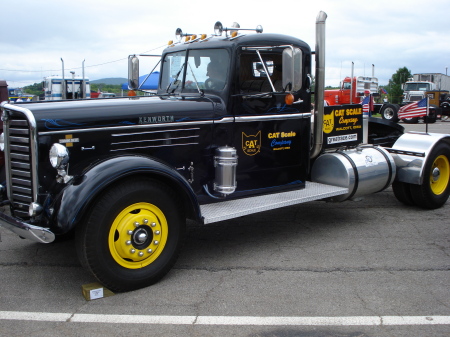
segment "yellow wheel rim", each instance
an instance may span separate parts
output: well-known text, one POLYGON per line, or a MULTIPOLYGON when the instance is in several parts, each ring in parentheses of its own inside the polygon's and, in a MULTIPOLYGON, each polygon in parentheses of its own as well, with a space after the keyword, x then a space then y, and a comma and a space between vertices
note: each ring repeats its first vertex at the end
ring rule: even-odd
POLYGON ((445 191, 448 186, 450 178, 450 166, 449 161, 447 157, 442 155, 436 158, 431 169, 430 176, 430 185, 432 192, 436 195, 440 195, 445 191))
POLYGON ((113 223, 109 232, 108 243, 110 252, 114 260, 120 265, 129 269, 138 269, 147 266, 155 261, 162 253, 167 242, 168 234, 168 226, 167 221, 162 211, 154 205, 149 203, 137 203, 127 207, 118 214, 113 223))

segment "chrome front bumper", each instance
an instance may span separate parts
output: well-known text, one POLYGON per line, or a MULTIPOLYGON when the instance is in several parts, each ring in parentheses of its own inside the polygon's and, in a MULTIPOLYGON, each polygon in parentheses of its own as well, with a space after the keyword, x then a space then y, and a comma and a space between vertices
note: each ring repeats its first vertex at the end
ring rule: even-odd
POLYGON ((52 243, 55 239, 55 234, 49 230, 45 228, 31 225, 18 219, 5 214, 5 213, 0 212, 0 227, 3 227, 13 232, 23 238, 29 239, 36 242, 43 243, 52 243))

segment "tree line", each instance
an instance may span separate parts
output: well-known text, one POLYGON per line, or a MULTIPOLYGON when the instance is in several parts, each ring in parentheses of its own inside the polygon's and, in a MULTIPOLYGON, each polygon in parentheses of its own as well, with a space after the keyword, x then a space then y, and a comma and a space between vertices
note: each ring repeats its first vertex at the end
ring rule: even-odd
MULTIPOLYGON (((121 93, 121 85, 112 85, 100 83, 98 84, 91 84, 90 87, 91 91, 98 92, 99 90, 102 92, 115 93, 116 95, 120 95, 121 93)), ((44 90, 43 83, 44 82, 39 82, 28 86, 26 86, 22 88, 22 92, 25 94, 30 94, 38 96, 42 95, 44 90)))

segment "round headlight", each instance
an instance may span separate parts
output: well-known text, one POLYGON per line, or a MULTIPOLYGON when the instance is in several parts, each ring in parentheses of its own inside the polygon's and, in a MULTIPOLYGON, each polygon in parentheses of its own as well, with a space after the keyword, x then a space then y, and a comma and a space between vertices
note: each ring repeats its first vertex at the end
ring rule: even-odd
POLYGON ((4 151, 4 144, 5 146, 4 137, 4 133, 1 133, 0 136, 0 151, 4 151))
POLYGON ((69 159, 69 154, 67 148, 60 144, 56 143, 52 145, 52 146, 49 153, 49 157, 51 165, 56 169, 58 169, 67 164, 69 159))

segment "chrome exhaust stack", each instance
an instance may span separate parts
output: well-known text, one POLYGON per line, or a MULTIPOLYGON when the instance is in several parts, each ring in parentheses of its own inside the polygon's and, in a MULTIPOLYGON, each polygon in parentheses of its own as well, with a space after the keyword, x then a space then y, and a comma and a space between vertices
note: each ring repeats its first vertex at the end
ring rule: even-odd
POLYGON ((326 12, 320 11, 316 19, 316 35, 315 58, 315 65, 316 69, 315 74, 316 75, 315 84, 314 119, 314 143, 311 152, 310 157, 313 158, 317 157, 321 153, 323 142, 323 127, 324 105, 325 58, 325 23, 327 16, 326 12))

